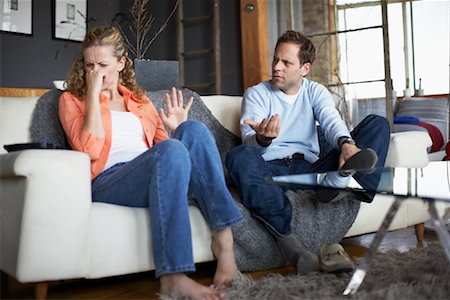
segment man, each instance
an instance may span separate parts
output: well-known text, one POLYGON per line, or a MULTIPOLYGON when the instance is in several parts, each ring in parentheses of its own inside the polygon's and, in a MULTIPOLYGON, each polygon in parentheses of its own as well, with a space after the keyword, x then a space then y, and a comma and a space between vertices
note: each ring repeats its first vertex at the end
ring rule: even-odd
MULTIPOLYGON (((301 246, 291 231, 292 206, 282 187, 265 184, 265 178, 275 176, 309 172, 323 172, 328 171, 379 167, 384 165, 390 134, 389 124, 385 118, 373 115, 369 116, 350 133, 335 107, 335 103, 327 89, 323 86, 304 77, 310 73, 315 56, 315 48, 309 39, 299 32, 287 31, 277 40, 272 65, 272 79, 258 84, 246 90, 243 99, 240 124, 243 144, 232 150, 227 157, 226 164, 232 180, 241 192, 243 204, 249 209, 253 216, 261 221, 283 249, 290 263, 297 268, 297 273, 306 274, 316 268, 317 256, 301 246), (331 149, 319 160, 320 150, 316 122, 317 121, 331 149)), ((321 247, 321 270, 332 272, 353 270, 353 265, 339 244, 321 247), (325 257, 332 257, 334 253, 341 254, 332 261, 326 261, 325 257)), ((329 186, 341 186, 349 180, 346 172, 327 178, 329 186)), ((325 190, 318 193, 319 200, 326 202, 338 199, 341 195, 325 190)), ((377 186, 379 177, 377 173, 374 180, 365 184, 377 186)))

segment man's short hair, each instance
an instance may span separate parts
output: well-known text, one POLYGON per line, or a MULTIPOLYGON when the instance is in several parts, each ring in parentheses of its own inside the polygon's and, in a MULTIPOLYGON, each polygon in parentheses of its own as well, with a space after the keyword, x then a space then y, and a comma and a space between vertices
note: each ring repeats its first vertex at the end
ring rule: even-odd
POLYGON ((291 30, 288 30, 279 37, 276 44, 276 48, 281 43, 291 43, 299 45, 299 56, 300 64, 302 65, 306 63, 313 63, 315 58, 315 48, 311 41, 303 34, 299 32, 291 30))

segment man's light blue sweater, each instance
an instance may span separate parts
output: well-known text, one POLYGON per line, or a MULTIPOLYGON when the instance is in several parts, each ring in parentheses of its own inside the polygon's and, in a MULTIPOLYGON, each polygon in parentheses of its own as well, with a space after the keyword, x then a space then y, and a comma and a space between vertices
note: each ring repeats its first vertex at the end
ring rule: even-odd
POLYGON ((260 148, 263 158, 267 161, 288 157, 296 152, 304 154, 306 161, 313 163, 318 159, 319 149, 316 120, 322 129, 327 141, 338 150, 338 138, 344 136, 350 137, 350 133, 341 117, 329 92, 324 86, 313 81, 303 78, 300 91, 295 102, 291 104, 284 100, 286 95, 268 81, 263 82, 247 89, 243 99, 240 123, 242 139, 245 144, 251 144, 260 148), (264 118, 268 119, 275 114, 279 114, 281 124, 280 133, 268 147, 262 147, 257 143, 255 131, 248 125, 244 124, 244 120, 248 119, 260 123, 264 118))

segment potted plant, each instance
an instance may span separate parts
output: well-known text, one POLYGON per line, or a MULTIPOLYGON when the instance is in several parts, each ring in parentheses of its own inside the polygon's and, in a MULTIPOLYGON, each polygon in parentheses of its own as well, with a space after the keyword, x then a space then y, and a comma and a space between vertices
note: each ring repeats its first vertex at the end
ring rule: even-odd
POLYGON ((132 5, 129 10, 131 19, 128 27, 129 31, 128 36, 119 24, 119 27, 124 37, 125 42, 130 52, 135 56, 134 67, 138 84, 146 90, 151 91, 167 89, 173 86, 179 87, 179 62, 174 60, 156 60, 146 59, 145 56, 152 44, 161 32, 166 28, 169 21, 178 8, 179 0, 176 0, 173 9, 159 29, 155 32, 154 36, 150 36, 150 30, 155 19, 151 13, 147 9, 150 0, 134 0, 132 5))

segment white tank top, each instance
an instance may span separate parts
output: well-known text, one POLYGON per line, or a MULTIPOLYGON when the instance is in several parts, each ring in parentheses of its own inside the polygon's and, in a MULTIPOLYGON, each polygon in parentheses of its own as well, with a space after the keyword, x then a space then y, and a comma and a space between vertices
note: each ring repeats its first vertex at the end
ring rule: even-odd
POLYGON ((147 150, 148 148, 145 140, 144 131, 138 118, 130 112, 125 112, 111 111, 112 133, 111 149, 104 169, 105 170, 120 162, 127 162, 132 160, 147 150))

